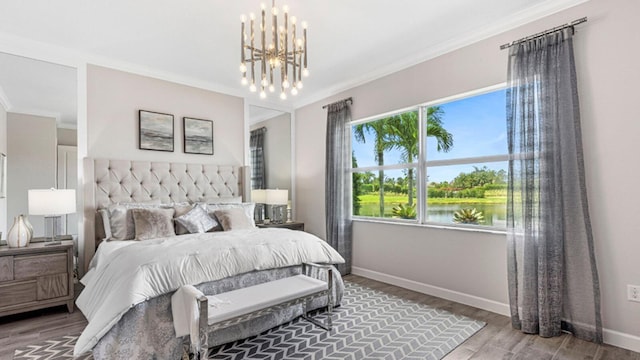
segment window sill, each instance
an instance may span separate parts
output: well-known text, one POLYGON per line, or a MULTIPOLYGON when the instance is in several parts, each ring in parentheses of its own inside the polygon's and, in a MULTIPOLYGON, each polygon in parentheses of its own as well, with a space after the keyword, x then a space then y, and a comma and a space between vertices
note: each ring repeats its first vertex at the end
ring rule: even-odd
POLYGON ((451 225, 428 223, 420 224, 420 223, 403 220, 397 220, 373 218, 353 217, 352 220, 356 222, 369 223, 404 226, 408 226, 424 228, 440 229, 458 231, 475 232, 499 235, 506 235, 506 230, 497 228, 489 227, 480 228, 472 225, 451 225))

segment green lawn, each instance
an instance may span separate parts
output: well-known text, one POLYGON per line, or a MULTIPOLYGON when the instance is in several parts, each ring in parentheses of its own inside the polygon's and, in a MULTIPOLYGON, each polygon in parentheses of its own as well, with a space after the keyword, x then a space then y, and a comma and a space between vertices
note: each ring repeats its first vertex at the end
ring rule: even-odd
MULTIPOLYGON (((478 204, 502 204, 506 203, 506 193, 504 194, 494 194, 497 196, 488 196, 484 198, 428 198, 427 204, 437 205, 456 204, 467 204, 471 205, 478 204)), ((379 216, 379 194, 366 194, 359 196, 361 206, 360 213, 361 216, 379 216)), ((384 217, 392 217, 392 208, 400 204, 406 204, 408 201, 407 195, 403 194, 397 194, 389 193, 384 196, 385 203, 384 208, 384 217)))

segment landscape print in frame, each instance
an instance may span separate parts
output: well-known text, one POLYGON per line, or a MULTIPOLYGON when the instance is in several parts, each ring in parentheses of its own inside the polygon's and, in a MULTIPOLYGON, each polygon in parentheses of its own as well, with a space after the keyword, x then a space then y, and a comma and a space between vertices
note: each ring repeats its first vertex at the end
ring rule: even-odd
POLYGON ((214 153, 213 136, 213 120, 208 120, 185 117, 183 119, 184 149, 185 153, 196 154, 213 155, 214 153))
POLYGON ((174 151, 174 119, 173 115, 148 111, 144 110, 139 110, 139 148, 145 150, 165 151, 172 152, 174 151))

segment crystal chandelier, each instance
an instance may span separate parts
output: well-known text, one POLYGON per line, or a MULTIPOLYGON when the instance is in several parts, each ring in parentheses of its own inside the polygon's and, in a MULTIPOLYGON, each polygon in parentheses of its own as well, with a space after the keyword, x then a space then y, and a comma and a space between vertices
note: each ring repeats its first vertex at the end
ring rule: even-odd
POLYGON ((289 8, 285 5, 282 10, 283 17, 283 25, 278 26, 278 17, 279 11, 273 0, 271 10, 270 20, 267 19, 265 3, 261 4, 261 18, 257 25, 256 16, 252 12, 249 16, 250 27, 248 37, 245 31, 247 19, 243 14, 241 18, 241 61, 240 70, 242 74, 242 85, 249 85, 250 92, 260 91, 260 98, 267 98, 267 91, 274 93, 279 86, 280 98, 286 100, 288 90, 294 97, 303 86, 302 77, 307 77, 309 73, 307 66, 307 22, 302 22, 302 37, 298 37, 296 33, 297 20, 295 16, 289 16, 289 8), (259 33, 254 32, 254 26, 259 26, 259 33))

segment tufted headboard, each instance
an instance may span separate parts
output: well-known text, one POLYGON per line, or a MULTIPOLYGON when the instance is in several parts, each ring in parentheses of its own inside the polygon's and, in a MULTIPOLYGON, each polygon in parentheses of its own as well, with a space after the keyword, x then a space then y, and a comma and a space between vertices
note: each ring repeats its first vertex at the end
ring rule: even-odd
POLYGON ((196 164, 85 158, 83 163, 84 169, 83 193, 84 201, 84 263, 86 269, 98 243, 103 236, 102 221, 97 221, 97 209, 117 203, 128 202, 142 202, 159 199, 162 203, 183 202, 187 201, 194 202, 206 198, 242 196, 246 202, 250 199, 247 186, 250 186, 249 173, 245 167, 232 165, 196 164))

